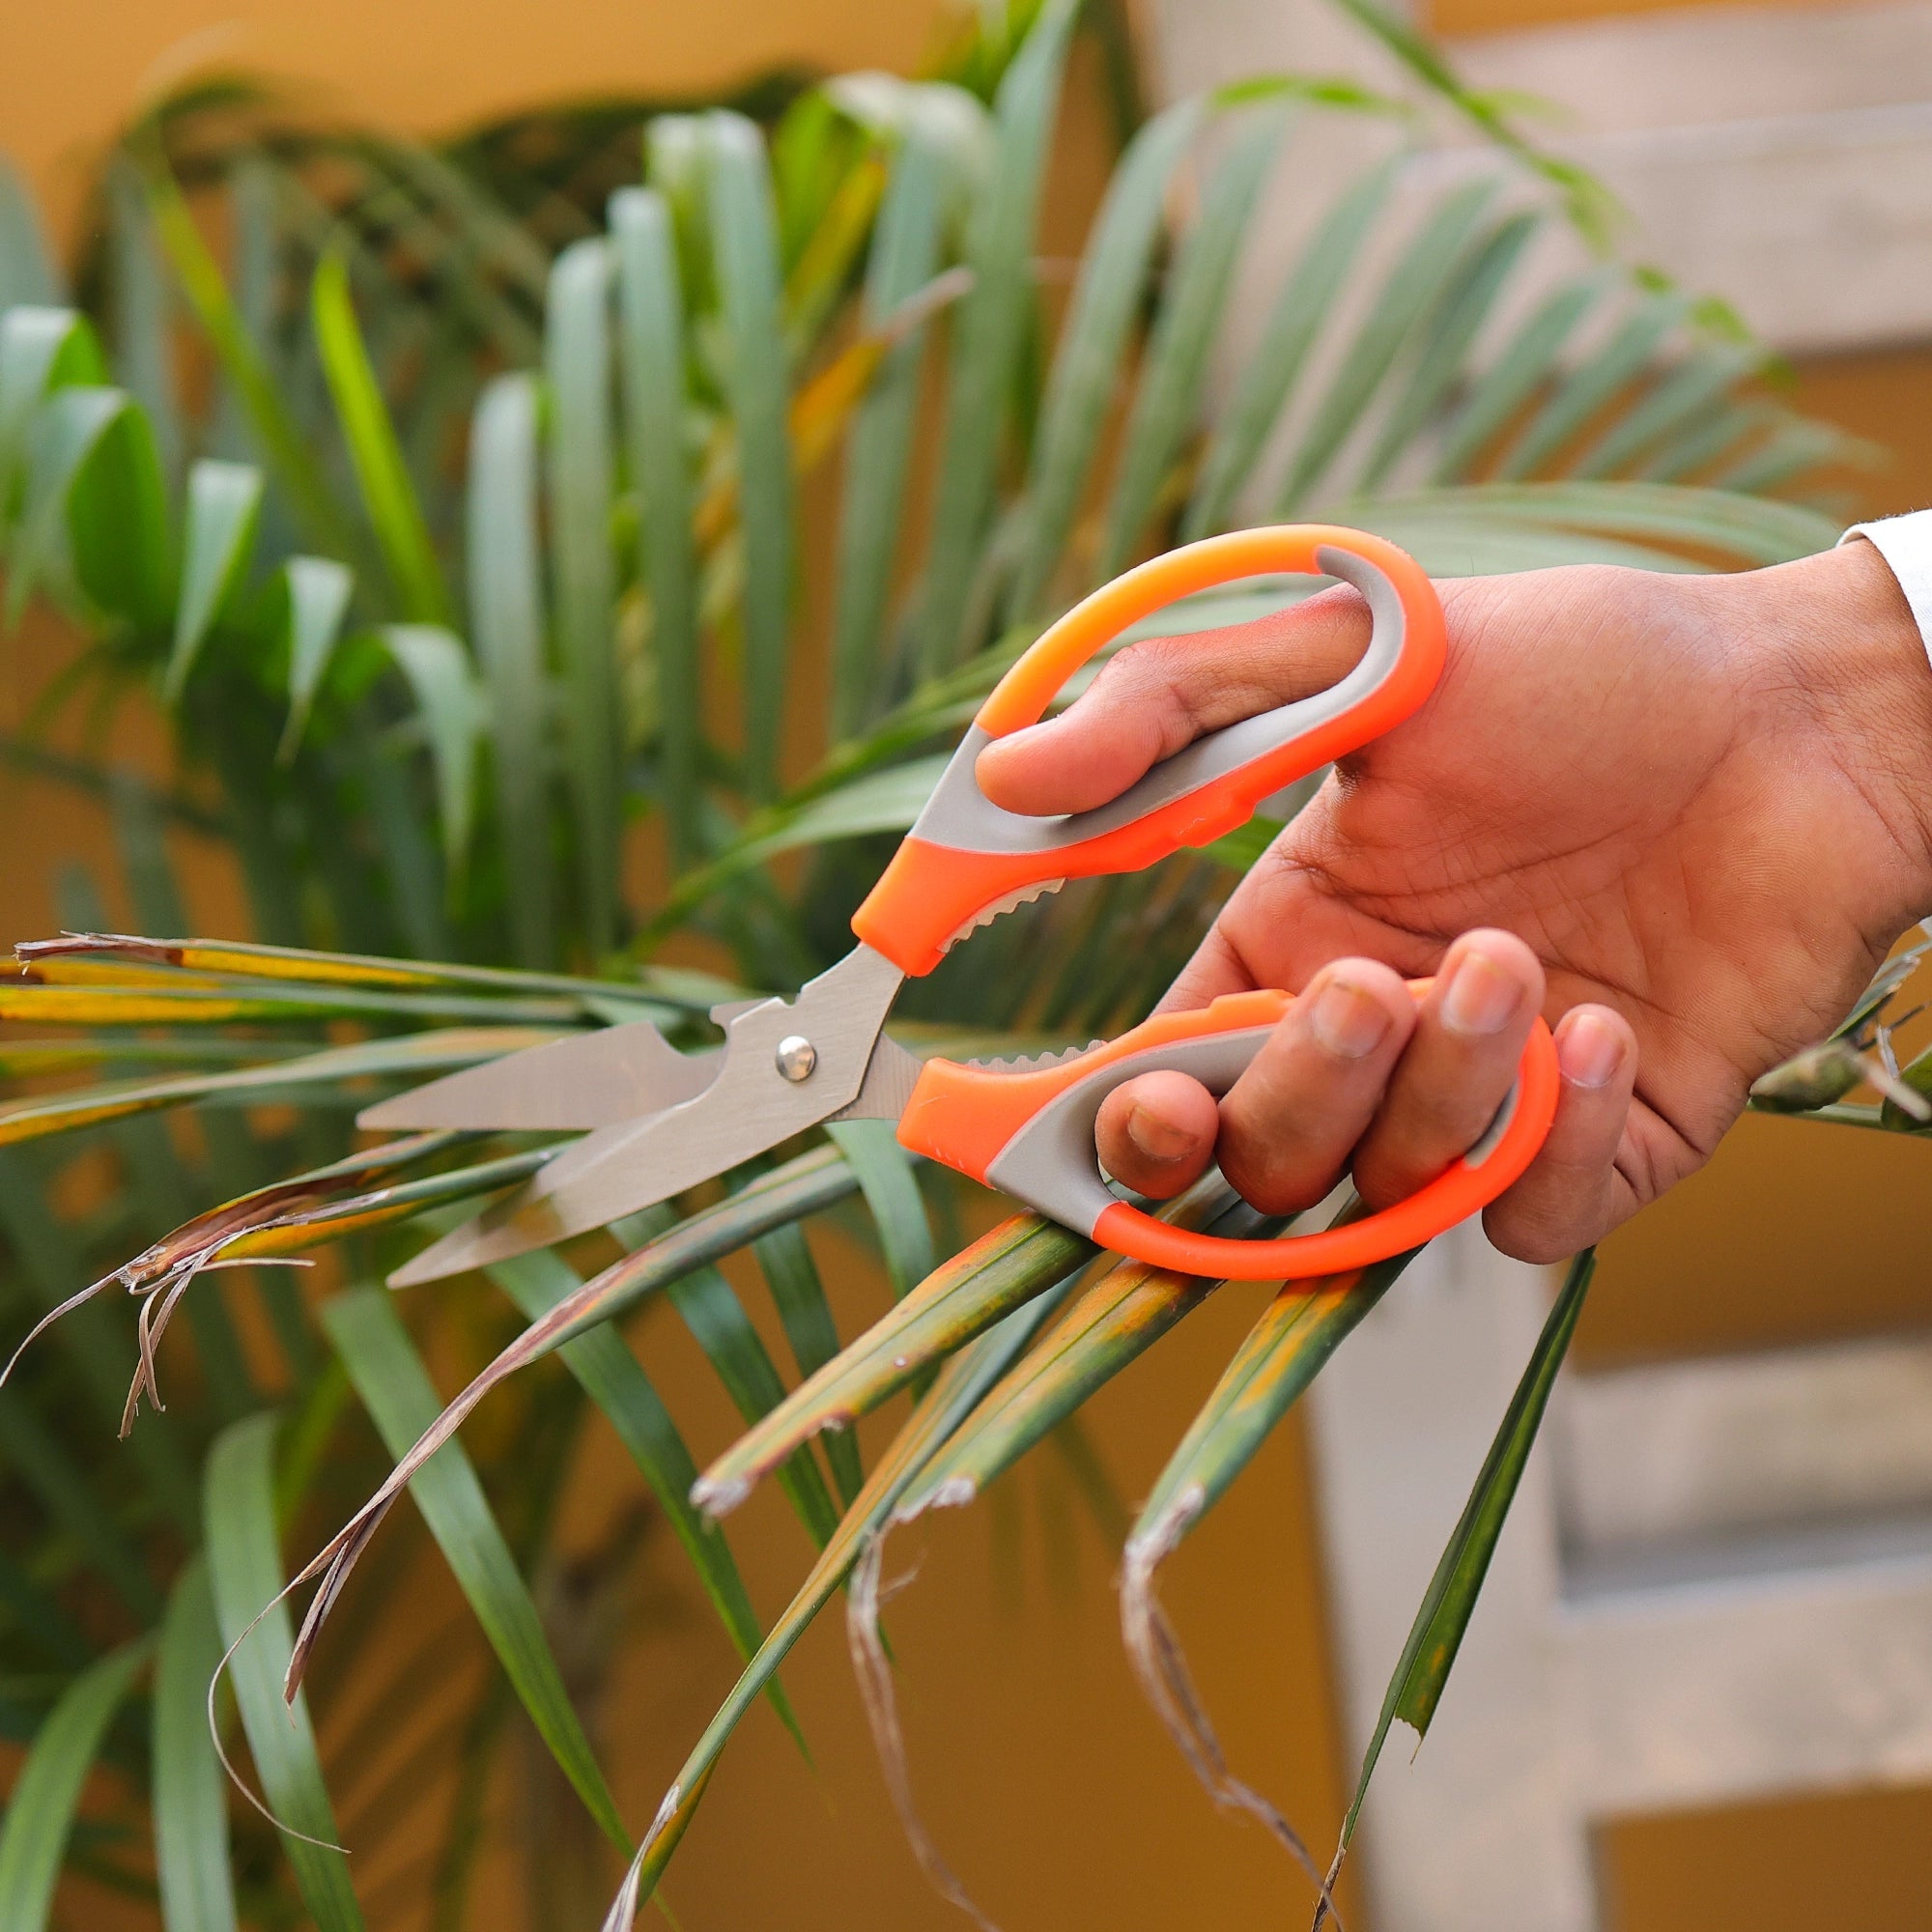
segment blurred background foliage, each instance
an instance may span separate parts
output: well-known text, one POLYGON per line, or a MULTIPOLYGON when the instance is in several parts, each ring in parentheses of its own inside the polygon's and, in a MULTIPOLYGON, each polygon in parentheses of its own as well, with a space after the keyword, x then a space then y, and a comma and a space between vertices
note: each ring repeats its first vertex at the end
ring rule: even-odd
MULTIPOLYGON (((980 696, 1051 615, 1129 562, 1177 541, 1268 518, 1326 518, 1378 530, 1441 574, 1611 560, 1661 568, 1735 567, 1806 554, 1837 532, 1818 477, 1849 445, 1775 399, 1767 358, 1722 305, 1626 264, 1589 183, 1542 155, 1501 104, 1467 95, 1427 45, 1363 16, 1394 42, 1417 87, 1398 99, 1341 75, 1276 75, 1150 114, 1116 9, 1046 4, 976 11, 927 77, 773 75, 722 101, 544 108, 440 144, 304 114, 273 86, 202 78, 165 97, 99 171, 84 245, 66 273, 16 185, 0 184, 0 558, 8 616, 56 610, 81 639, 28 726, 0 751, 109 801, 142 928, 185 930, 164 836, 172 825, 231 844, 247 885, 255 944, 52 949, 0 996, 17 1101, 0 1117, 4 1304, 18 1334, 92 1281, 141 1295, 139 1360, 155 1397, 152 1347, 177 1301, 184 1398, 117 1444, 136 1341, 111 1303, 68 1314, 0 1391, 0 1733, 30 1748, 0 1835, 0 1921, 45 1924, 63 1863, 157 1912, 168 1928, 464 1921, 491 1754, 515 1702, 576 1820, 629 1845, 597 1761, 597 1690, 617 1639, 589 1574, 571 1609, 549 1557, 573 1448, 593 1406, 613 1423, 741 1654, 761 1632, 723 1535, 684 1500, 696 1468, 668 1406, 612 1328, 515 1384, 511 1418, 421 1471, 413 1494, 503 1666, 459 1695, 427 1763, 460 1767, 451 1824, 407 1892, 358 1905, 337 1853, 278 1838, 228 1796, 201 1697, 224 1643, 385 1474, 465 1379, 611 1251, 595 1242, 399 1306, 362 1287, 323 1293, 289 1266, 332 1241, 329 1291, 374 1278, 454 1206, 508 1181, 542 1156, 514 1137, 429 1136, 358 1152, 354 1108, 393 1085, 584 1027, 651 1017, 685 1044, 744 989, 791 990, 848 943, 846 922, 980 696), (1314 225, 1231 369, 1232 321, 1250 220, 1296 146, 1347 121, 1382 128, 1384 154, 1314 225), (1095 38, 1120 156, 1075 261, 1042 256, 1038 213, 1068 46, 1095 38), (62 745, 101 741, 118 707, 161 708, 170 771, 147 780, 62 745), (1535 243, 1575 229, 1591 266, 1526 294, 1535 243), (73 1823, 87 1767, 109 1765, 116 1797, 73 1823), (187 1291, 209 1267, 256 1264, 236 1293, 187 1291)), ((794 1635, 905 1484, 942 1448, 985 1484, 1035 1442, 1051 1440, 1113 1536, 1126 1519, 1076 1429, 1092 1393, 1192 1305, 1179 1286, 1118 1268, 1078 1291, 1126 1312, 1070 1371, 1020 1354, 1085 1258, 1065 1236, 1009 1228, 1004 1248, 965 1248, 939 1279, 1016 1315, 957 1355, 868 1486, 850 1435, 776 1457, 788 1498, 824 1558, 779 1629, 794 1635)), ((787 1380, 714 1263, 749 1248, 803 1379, 838 1354, 808 1220, 876 1253, 897 1296, 961 1248, 984 1209, 853 1130, 623 1235, 608 1313, 662 1290, 748 1423, 781 1404, 787 1380)), ((1057 1044, 1117 1030, 1144 1013, 1273 824, 1137 877, 1076 887, 906 988, 912 1043, 1057 1044)), ((307 1723, 278 1711, 291 1631, 271 1617, 238 1657, 230 1738, 244 1738, 270 1804, 318 1839, 338 1829, 307 1723)), ((382 1544, 331 1627, 321 1668, 351 1677, 403 1582, 382 1544)), ((1277 1420, 1342 1329, 1275 1314, 1277 1420)), ((666 1858, 736 1716, 760 1693, 787 1716, 768 1644, 684 1783, 666 1858)), ((1312 586, 1260 582, 1166 614, 1174 632, 1278 609, 1312 586)), ((1236 1431, 1183 1444, 1224 1489, 1255 1449, 1236 1431)), ((583 1921, 565 1858, 532 1922, 583 1921)), ((104 924, 100 881, 63 882, 63 919, 104 924)), ((366 1805, 356 1841, 409 1829, 407 1805, 366 1805)))

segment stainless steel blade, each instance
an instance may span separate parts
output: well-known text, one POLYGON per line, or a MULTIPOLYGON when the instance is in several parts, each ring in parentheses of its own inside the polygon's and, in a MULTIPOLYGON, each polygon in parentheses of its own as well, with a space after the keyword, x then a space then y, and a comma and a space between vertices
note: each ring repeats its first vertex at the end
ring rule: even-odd
POLYGON ((832 1118, 840 1120, 884 1119, 897 1122, 903 1115, 924 1063, 883 1033, 877 1038, 858 1096, 832 1118))
POLYGON ((365 1129, 590 1130, 639 1118, 687 1101, 704 1091, 716 1077, 724 1058, 715 1048, 688 1055, 672 1047, 651 1022, 636 1021, 517 1052, 429 1083, 365 1108, 356 1122, 365 1129))
POLYGON ((399 1288, 513 1257, 638 1212, 742 1162, 847 1107, 861 1093, 884 1019, 904 977, 897 967, 863 945, 802 989, 795 1003, 769 999, 729 1021, 722 1069, 707 1089, 694 1098, 640 1119, 599 1129, 555 1157, 512 1197, 448 1234, 389 1278, 399 1288))

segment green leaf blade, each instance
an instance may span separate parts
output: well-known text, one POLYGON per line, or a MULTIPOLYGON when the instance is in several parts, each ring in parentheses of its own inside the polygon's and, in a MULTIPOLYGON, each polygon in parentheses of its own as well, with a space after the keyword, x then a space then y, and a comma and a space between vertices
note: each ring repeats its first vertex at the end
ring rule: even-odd
POLYGON ((280 589, 284 600, 284 631, 289 662, 289 711, 277 753, 278 763, 287 766, 298 750, 340 636, 354 587, 354 576, 347 566, 332 559, 295 554, 284 563, 280 589))
POLYGON ((727 355, 726 392, 737 436, 737 490, 745 548, 744 628, 744 719, 749 790, 759 801, 775 796, 787 685, 789 623, 794 561, 792 458, 786 410, 785 359, 776 218, 765 144, 753 122, 719 109, 706 117, 707 209, 727 355))
MULTIPOLYGON (((531 1598, 492 1513, 473 1466, 458 1442, 447 1443, 411 1479, 410 1492, 539 1735, 607 1836, 627 1851, 630 1840, 574 1708, 531 1598)), ((323 1323, 391 1455, 402 1455, 436 1419, 443 1406, 388 1296, 382 1290, 362 1288, 332 1299, 323 1309, 323 1323)))
POLYGON ((1208 184, 1198 216, 1184 239, 1156 319, 1126 427, 1105 518, 1095 581, 1112 579, 1130 559, 1198 406, 1209 353, 1217 336, 1242 240, 1290 122, 1287 109, 1269 101, 1254 109, 1208 184))
POLYGON ((1344 1823, 1330 1883, 1355 1829, 1373 1774, 1391 1724, 1400 1718, 1425 1736, 1483 1583, 1559 1370, 1579 1318, 1596 1263, 1593 1248, 1573 1261, 1463 1510, 1433 1576, 1387 1690, 1344 1823))
POLYGON ((966 255, 974 285, 954 317, 952 359, 942 436, 948 457, 940 473, 926 555, 917 672, 925 676, 950 668, 972 642, 963 636, 969 597, 992 506, 999 446, 1033 290, 1031 258, 1044 171, 1075 7, 1070 0, 1047 0, 999 86, 993 160, 971 213, 966 255))
POLYGON ((1138 131, 1115 172, 1085 252, 1051 371, 1027 485, 1027 525, 1007 607, 1009 621, 1037 613, 1066 544, 1159 236, 1169 185, 1204 119, 1202 102, 1190 99, 1163 111, 1138 131))
POLYGON ((539 970, 553 961, 556 911, 549 804, 550 781, 546 728, 546 649, 538 520, 537 392, 529 376, 504 374, 487 384, 473 416, 467 503, 469 616, 488 703, 498 828, 503 849, 512 947, 519 965, 539 970))
POLYGON ((611 536, 613 468, 609 252, 605 242, 592 237, 565 248, 551 272, 544 363, 552 412, 549 470, 554 598, 563 677, 566 769, 576 814, 582 918, 593 953, 609 952, 617 938, 620 827, 620 714, 614 634, 614 567, 611 536))
POLYGON ((234 1647, 230 1669, 242 1723, 270 1811, 287 1829, 282 1842, 318 1932, 364 1932, 363 1917, 349 1877, 304 1697, 284 1702, 281 1684, 292 1653, 293 1635, 286 1606, 274 1601, 284 1584, 276 1526, 274 1468, 275 1416, 265 1413, 232 1425, 215 1441, 205 1467, 209 1573, 223 1641, 234 1647))
MULTIPOLYGON (((741 1658, 749 1660, 760 1646, 761 1633, 745 1585, 723 1530, 690 1506, 689 1493, 698 1472, 681 1435, 647 1374, 612 1327, 605 1325, 564 1343, 558 1352, 567 1367, 606 1415, 649 1486, 692 1563, 741 1658)), ((556 1255, 546 1250, 491 1266, 485 1272, 531 1321, 543 1317, 582 1284, 581 1278, 556 1255)), ((803 1735, 781 1687, 773 1679, 767 1693, 779 1715, 803 1747, 803 1735)))
POLYGON ((163 681, 163 698, 170 704, 178 703, 202 644, 223 612, 232 607, 244 579, 260 515, 264 487, 262 472, 252 466, 204 459, 193 465, 188 477, 183 569, 171 651, 163 681))
POLYGON ((624 188, 610 202, 609 222, 616 273, 619 327, 618 351, 627 455, 632 481, 640 497, 642 573, 650 600, 652 647, 656 661, 664 804, 674 860, 687 866, 701 847, 699 780, 704 733, 688 452, 685 444, 686 357, 684 302, 669 210, 661 195, 648 188, 624 188))
POLYGON ((148 1657, 150 1647, 143 1641, 110 1653, 71 1682, 38 1731, 14 1786, 0 1829, 0 1920, 13 1932, 45 1932, 66 1845, 86 1777, 115 1714, 148 1657))
POLYGON ((173 1588, 156 1661, 152 1727, 154 1829, 156 1871, 165 1932, 236 1932, 238 1918, 232 1874, 224 1776, 208 1728, 207 1690, 221 1662, 222 1645, 206 1563, 198 1557, 182 1572, 173 1588))
POLYGON ((311 313, 318 351, 368 517, 405 617, 415 624, 447 625, 452 609, 422 508, 355 312, 346 263, 340 253, 330 252, 318 264, 311 289, 311 313))

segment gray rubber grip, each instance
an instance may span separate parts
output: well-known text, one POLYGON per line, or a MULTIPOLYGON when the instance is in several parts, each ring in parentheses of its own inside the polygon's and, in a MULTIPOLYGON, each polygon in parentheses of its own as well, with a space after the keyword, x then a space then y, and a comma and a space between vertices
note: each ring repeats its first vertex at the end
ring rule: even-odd
POLYGON ((1085 812, 1041 816, 1009 813, 984 797, 976 779, 976 759, 992 738, 977 724, 970 726, 913 827, 911 837, 954 849, 1006 854, 1035 854, 1063 849, 1119 829, 1205 787, 1341 715, 1367 697, 1394 671, 1406 636, 1405 612, 1395 585, 1377 566, 1352 553, 1323 545, 1316 554, 1324 573, 1350 583, 1368 599, 1373 618, 1372 639, 1363 658, 1339 683, 1321 692, 1242 720, 1202 737, 1156 765, 1118 798, 1085 812))
MULTIPOLYGON (((1100 1174, 1094 1141, 1096 1116, 1108 1094, 1126 1081, 1155 1070, 1175 1069, 1196 1078, 1218 1099, 1231 1089, 1274 1029, 1271 1024, 1178 1040, 1106 1063, 1050 1101, 1014 1135, 985 1170, 987 1183, 1063 1224, 1092 1236, 1101 1212, 1120 1202, 1100 1174)), ((1520 1082, 1514 1085, 1484 1132, 1462 1157, 1463 1164, 1478 1168, 1491 1156, 1515 1114, 1520 1082)))
POLYGON ((1094 1138, 1097 1113, 1107 1094, 1125 1081, 1153 1070, 1174 1069, 1193 1076, 1218 1098, 1230 1090, 1274 1029, 1271 1024, 1202 1036, 1160 1045, 1107 1063, 1050 1101, 1015 1134, 985 1171, 988 1183, 1067 1227, 1092 1236, 1099 1214, 1119 1202, 1099 1172, 1094 1138))

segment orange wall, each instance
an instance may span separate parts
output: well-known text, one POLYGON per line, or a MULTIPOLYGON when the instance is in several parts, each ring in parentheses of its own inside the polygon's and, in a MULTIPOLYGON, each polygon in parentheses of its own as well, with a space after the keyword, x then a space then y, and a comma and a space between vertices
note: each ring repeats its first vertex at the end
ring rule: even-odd
POLYGON ((442 130, 541 99, 708 89, 781 64, 911 70, 950 13, 943 0, 575 0, 550 6, 516 0, 65 0, 53 7, 10 0, 0 8, 0 147, 28 171, 60 218, 71 214, 89 157, 147 94, 204 67, 239 69, 298 81, 320 101, 418 131, 442 130))

